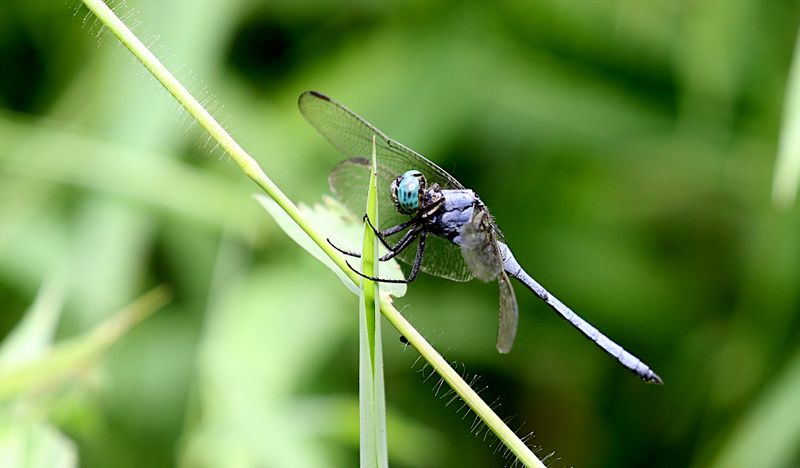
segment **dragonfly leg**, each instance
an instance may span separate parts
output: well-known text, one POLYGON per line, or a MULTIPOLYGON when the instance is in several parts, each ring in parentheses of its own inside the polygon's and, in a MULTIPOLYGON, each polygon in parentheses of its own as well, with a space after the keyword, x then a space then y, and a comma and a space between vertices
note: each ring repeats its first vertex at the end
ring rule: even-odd
POLYGON ((423 231, 419 237, 419 242, 414 263, 407 279, 408 283, 412 282, 416 277, 420 269, 424 254, 425 244, 425 240, 427 235, 427 231, 423 231))
POLYGON ((417 221, 414 219, 401 223, 384 231, 380 231, 371 223, 371 219, 365 214, 364 219, 373 230, 376 236, 389 251, 390 252, 380 258, 380 261, 387 261, 403 251, 419 234, 419 229, 411 229, 393 246, 389 245, 388 241, 386 241, 385 237, 398 233, 412 225, 417 221))
POLYGON ((361 254, 357 252, 349 251, 341 248, 334 244, 330 239, 331 238, 326 238, 326 240, 334 249, 343 254, 347 256, 359 258, 361 257, 361 254))
POLYGON ((402 279, 404 280, 396 279, 392 279, 380 278, 367 275, 359 271, 354 267, 347 261, 346 262, 347 266, 354 272, 360 276, 367 279, 377 282, 386 283, 399 283, 406 284, 411 282, 414 280, 402 279))
MULTIPOLYGON (((371 228, 378 239, 382 244, 385 248, 391 251, 393 248, 388 243, 385 239, 383 234, 378 230, 376 228, 371 222, 368 216, 365 213, 363 219, 371 228)), ((394 229, 393 227, 389 229, 394 229)))
POLYGON ((407 284, 414 281, 420 269, 424 253, 425 242, 425 238, 428 232, 422 231, 419 238, 419 243, 416 254, 415 260, 408 278, 402 280, 396 279, 388 279, 369 276, 359 271, 346 261, 347 266, 358 275, 362 277, 373 281, 385 283, 398 283, 407 284))
POLYGON ((395 234, 403 230, 416 223, 418 219, 414 218, 407 221, 386 229, 382 231, 378 230, 372 223, 368 216, 369 215, 364 214, 363 220, 369 224, 369 225, 376 234, 383 237, 387 237, 395 234))
POLYGON ((383 256, 378 260, 383 261, 387 261, 402 252, 420 233, 420 231, 415 229, 411 229, 404 235, 402 239, 395 244, 395 246, 390 248, 390 252, 383 256))
MULTIPOLYGON (((379 261, 387 261, 403 251, 416 237, 420 232, 417 230, 410 230, 393 246, 388 243, 384 238, 385 234, 375 228, 366 216, 363 218, 367 221, 377 237, 388 251, 390 252, 380 258, 379 261)), ((326 238, 327 242, 335 249, 339 252, 347 256, 358 258, 362 257, 360 253, 346 250, 336 245, 328 238, 326 238)), ((412 223, 404 223, 397 226, 403 226, 401 229, 388 235, 390 235, 408 227, 412 223)), ((396 227, 389 229, 395 229, 396 227)))

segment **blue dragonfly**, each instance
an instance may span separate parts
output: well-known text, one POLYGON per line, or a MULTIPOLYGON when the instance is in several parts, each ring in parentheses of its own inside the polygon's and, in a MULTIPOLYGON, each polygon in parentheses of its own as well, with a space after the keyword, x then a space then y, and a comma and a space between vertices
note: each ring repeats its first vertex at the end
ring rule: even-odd
MULTIPOLYGON (((385 261, 396 257, 412 267, 404 280, 369 278, 377 281, 411 283, 420 271, 455 281, 466 281, 476 278, 485 281, 497 281, 499 285, 499 322, 496 348, 501 353, 510 352, 515 338, 518 320, 518 305, 509 277, 515 278, 589 339, 645 381, 661 384, 663 380, 643 362, 607 337, 546 290, 522 268, 504 241, 501 233, 488 209, 475 192, 467 188, 440 167, 418 153, 392 139, 337 101, 316 91, 307 91, 300 96, 298 104, 304 118, 349 159, 342 160, 329 175, 329 183, 333 194, 355 215, 361 214, 365 208, 374 140, 377 163, 379 226, 372 226, 378 238, 389 251, 380 260, 385 261), (386 238, 401 235, 393 244, 386 238)), ((356 257, 360 255, 335 247, 344 254, 356 257)))

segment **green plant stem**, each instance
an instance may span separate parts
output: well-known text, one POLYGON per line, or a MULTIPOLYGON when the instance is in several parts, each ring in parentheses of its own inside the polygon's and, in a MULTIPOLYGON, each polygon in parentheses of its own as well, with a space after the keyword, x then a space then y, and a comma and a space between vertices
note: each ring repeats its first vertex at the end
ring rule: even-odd
POLYGON ((476 413, 489 428, 512 452, 522 462, 527 466, 544 468, 545 466, 533 453, 530 449, 480 397, 447 362, 388 301, 384 300, 381 307, 382 313, 392 324, 422 356, 471 409, 476 413))
MULTIPOLYGON (((81 0, 93 13, 175 98, 229 155, 244 172, 285 211, 355 284, 359 284, 361 278, 348 268, 343 257, 331 247, 322 235, 317 232, 303 216, 291 200, 270 180, 257 163, 225 130, 201 104, 194 98, 103 1, 99 0, 81 0)), ((514 433, 424 339, 392 305, 389 298, 384 296, 381 301, 381 312, 408 340, 439 374, 517 457, 526 466, 545 467, 542 463, 514 433)))
POLYGON ((274 183, 263 171, 258 164, 233 138, 221 125, 119 18, 102 0, 83 0, 83 2, 97 17, 189 113, 231 157, 244 173, 268 194, 328 255, 357 285, 359 277, 347 267, 342 257, 326 242, 325 238, 315 231, 302 216, 296 206, 274 183))

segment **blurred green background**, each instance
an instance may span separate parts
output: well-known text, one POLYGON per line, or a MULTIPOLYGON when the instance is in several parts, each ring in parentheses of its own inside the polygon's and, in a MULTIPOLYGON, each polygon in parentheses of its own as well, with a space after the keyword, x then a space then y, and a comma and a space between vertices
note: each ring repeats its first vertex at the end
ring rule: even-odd
MULTIPOLYGON (((728 0, 423 2, 175 1, 131 0, 117 10, 170 69, 197 94, 293 200, 315 205, 328 190, 326 176, 341 156, 301 119, 295 100, 307 88, 335 97, 403 143, 421 152, 477 191, 492 210, 517 257, 529 272, 577 312, 650 365, 667 385, 645 385, 600 351, 519 286, 521 323, 514 351, 503 357, 495 352, 497 285, 455 283, 422 275, 397 304, 404 314, 468 376, 480 375, 476 387, 521 434, 535 432, 529 443, 553 466, 633 467, 720 466, 800 467, 800 219, 798 208, 779 210, 771 204, 770 193, 786 86, 800 14, 797 1, 728 0)), ((68 383, 4 402, 5 425, 0 426, 0 456, 10 440, 37 440, 28 424, 62 433, 61 443, 87 467, 192 466, 355 467, 358 459, 357 301, 332 274, 290 241, 250 196, 256 189, 146 72, 77 2, 3 0, 0 17, 0 337, 16 327, 49 277, 62 283, 64 304, 56 340, 79 336, 158 283, 171 286, 175 300, 124 337, 106 357, 68 383)), ((413 349, 404 349, 390 325, 384 324, 390 461, 397 467, 509 466, 495 440, 471 433, 472 417, 434 393, 435 379, 425 380, 413 349)))

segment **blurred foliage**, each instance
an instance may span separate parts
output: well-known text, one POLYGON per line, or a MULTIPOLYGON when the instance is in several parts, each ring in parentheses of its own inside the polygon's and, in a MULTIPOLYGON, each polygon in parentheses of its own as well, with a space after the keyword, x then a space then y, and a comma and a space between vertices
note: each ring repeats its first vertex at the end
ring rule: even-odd
MULTIPOLYGON (((301 91, 316 88, 340 100, 400 141, 424 153, 482 195, 527 270, 575 310, 652 366, 667 382, 663 388, 640 383, 520 288, 521 326, 513 353, 501 357, 494 352, 497 286, 421 277, 398 303, 410 320, 468 374, 479 374, 484 398, 501 403, 498 411, 531 439, 554 466, 797 466, 800 462, 800 401, 800 296, 800 218, 797 207, 779 211, 770 202, 771 182, 800 7, 792 0, 630 1, 368 2, 130 1, 116 10, 193 91, 198 94, 294 200, 316 204, 327 191, 326 175, 340 157, 301 117, 294 104, 301 91)), ((31 402, 48 424, 4 420, 0 431, 44 431, 56 424, 83 466, 354 466, 358 463, 357 302, 332 274, 287 238, 250 196, 255 189, 193 125, 169 96, 77 3, 5 0, 0 9, 0 337, 17 326, 46 276, 68 272, 58 338, 81 334, 156 283, 168 283, 176 294, 172 307, 146 321, 114 347, 99 376, 31 402)), ((505 466, 491 439, 471 434, 471 418, 434 394, 435 378, 425 381, 413 354, 384 325, 389 456, 393 466, 505 466)))

